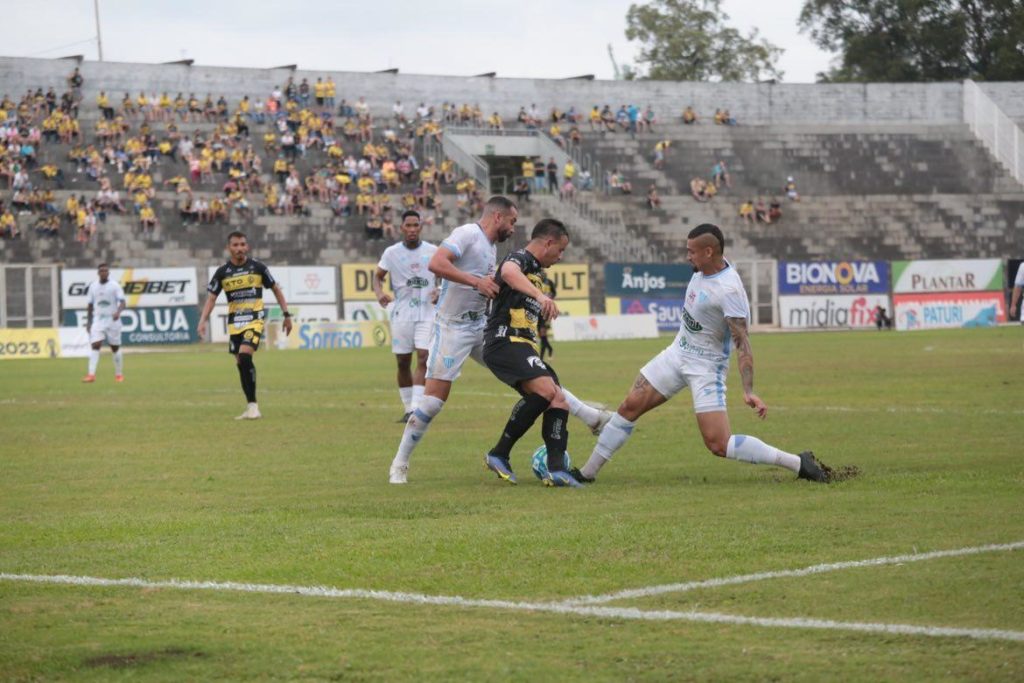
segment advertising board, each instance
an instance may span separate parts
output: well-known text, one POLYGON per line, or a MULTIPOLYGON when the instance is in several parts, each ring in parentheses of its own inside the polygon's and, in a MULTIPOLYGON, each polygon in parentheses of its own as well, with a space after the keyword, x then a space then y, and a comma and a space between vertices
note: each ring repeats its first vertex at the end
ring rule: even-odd
POLYGON ((640 315, 611 315, 567 316, 557 318, 551 325, 553 333, 559 341, 607 340, 618 339, 656 338, 658 334, 656 316, 649 314, 640 315))
MULTIPOLYGON (((333 304, 308 304, 296 305, 287 299, 289 307, 289 311, 292 315, 293 325, 304 322, 333 321, 337 320, 337 306, 333 304)), ((210 325, 211 341, 217 343, 229 341, 228 322, 228 305, 217 305, 210 317, 210 325)), ((280 308, 276 303, 272 304, 266 303, 265 307, 267 323, 283 320, 280 308)))
POLYGON ((1004 286, 1002 261, 998 259, 967 259, 963 260, 940 260, 896 261, 892 263, 893 294, 982 291, 1002 291, 1004 286))
MULTIPOLYGON (((195 268, 111 268, 110 278, 120 283, 125 292, 128 308, 196 306, 198 302, 198 286, 195 268)), ((90 284, 98 280, 96 269, 62 269, 61 274, 61 305, 63 309, 84 309, 88 307, 87 291, 90 284)))
POLYGON ((0 360, 55 358, 60 355, 59 334, 56 328, 38 328, 24 329, 0 328, 0 360))
POLYGON ((686 264, 607 263, 605 267, 605 295, 611 297, 681 298, 692 275, 692 267, 686 264))
POLYGON ((821 329, 862 328, 875 326, 875 307, 881 306, 891 313, 888 296, 884 294, 862 295, 802 296, 779 296, 780 327, 787 329, 821 329))
POLYGON ((664 332, 678 330, 682 318, 684 303, 684 298, 658 299, 630 298, 624 297, 619 299, 619 313, 626 315, 650 314, 655 316, 659 331, 664 332))
POLYGON ((889 290, 889 263, 884 261, 779 261, 778 266, 778 283, 780 295, 886 294, 889 290))
MULTIPOLYGON (((334 266, 270 266, 269 270, 281 289, 288 304, 329 304, 338 302, 337 276, 334 266)), ((207 278, 203 285, 203 291, 219 266, 209 266, 207 270, 207 278)), ((269 303, 275 300, 273 293, 264 289, 264 300, 269 303)), ((223 294, 218 299, 223 300, 223 294)))
POLYGON ((301 323, 294 325, 292 333, 286 337, 278 332, 279 324, 275 323, 271 327, 277 348, 292 350, 309 350, 324 349, 341 350, 385 347, 390 348, 390 332, 387 322, 351 321, 301 323))
MULTIPOLYGON (((343 300, 348 301, 358 300, 365 301, 376 301, 377 298, 372 289, 372 279, 377 267, 376 262, 363 262, 361 263, 348 263, 340 265, 342 287, 341 294, 343 300)), ((384 291, 393 296, 393 291, 390 286, 389 277, 384 280, 384 291)))
MULTIPOLYGON (((197 328, 199 314, 196 306, 181 307, 127 308, 121 313, 122 327, 122 341, 124 345, 165 344, 183 344, 198 341, 197 328)), ((88 313, 83 310, 64 310, 63 315, 63 325, 70 327, 84 327, 88 313)))
POLYGON ((918 294, 903 294, 893 295, 895 329, 903 331, 944 328, 959 328, 990 327, 1006 321, 1007 312, 1002 291, 995 292, 973 292, 918 294))

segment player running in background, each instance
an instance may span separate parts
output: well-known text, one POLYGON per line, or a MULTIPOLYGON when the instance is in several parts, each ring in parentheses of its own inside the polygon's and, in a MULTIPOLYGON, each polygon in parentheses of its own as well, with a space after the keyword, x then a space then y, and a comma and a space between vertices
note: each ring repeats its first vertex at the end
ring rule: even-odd
POLYGON ((820 463, 809 450, 797 455, 777 449, 752 436, 731 434, 725 400, 725 383, 731 347, 736 347, 745 403, 762 419, 766 418, 767 406, 753 391, 753 356, 748 331, 749 309, 748 299, 740 276, 724 257, 724 237, 717 225, 701 224, 688 233, 687 257, 695 272, 686 290, 682 323, 673 343, 642 368, 630 391, 601 434, 587 463, 571 472, 579 482, 594 482, 599 470, 627 440, 640 416, 662 404, 685 387, 690 386, 698 425, 706 446, 714 455, 755 464, 768 464, 792 470, 799 478, 820 482, 829 482, 832 471, 820 463))
MULTIPOLYGON (((515 203, 503 196, 493 196, 486 202, 481 218, 476 222, 459 226, 444 240, 432 257, 429 264, 430 272, 443 279, 430 340, 424 394, 419 406, 407 421, 400 444, 390 467, 389 480, 392 484, 406 484, 411 454, 448 398, 453 382, 459 377, 463 365, 469 357, 482 364, 483 334, 487 304, 499 291, 493 277, 496 261, 496 243, 505 241, 514 234, 518 213, 515 203)), ((595 430, 599 429, 611 415, 583 403, 563 388, 571 412, 595 430)))
MULTIPOLYGON (((548 355, 553 356, 553 348, 549 340, 549 335, 550 321, 546 316, 542 315, 538 321, 537 331, 539 338, 539 347, 540 357, 543 361, 546 350, 548 355)), ((539 275, 541 282, 540 289, 543 294, 553 300, 557 298, 557 289, 555 283, 543 269, 539 275)))
POLYGON ((273 291, 284 317, 283 328, 286 335, 291 333, 292 326, 291 317, 283 293, 267 267, 261 262, 248 256, 249 249, 246 234, 235 230, 228 237, 229 260, 218 268, 207 287, 208 294, 198 325, 199 337, 205 337, 208 320, 220 292, 224 291, 228 301, 228 327, 230 335, 228 351, 235 356, 243 391, 247 401, 247 409, 235 419, 257 419, 261 417, 256 396, 256 371, 252 356, 258 349, 265 328, 265 313, 263 303, 263 288, 268 287, 273 291))
POLYGON ((381 256, 372 281, 373 290, 380 305, 388 309, 392 340, 392 351, 396 357, 398 368, 397 379, 404 412, 400 422, 406 422, 423 397, 429 339, 434 316, 434 305, 437 301, 436 278, 428 269, 430 258, 438 248, 434 245, 420 240, 421 226, 420 214, 413 210, 403 212, 400 229, 403 237, 403 241, 387 248, 381 256), (383 283, 389 272, 395 299, 384 292, 383 283), (418 357, 415 373, 411 369, 413 350, 418 357))
POLYGON ((109 279, 110 270, 108 264, 102 262, 98 267, 99 280, 90 284, 87 293, 88 302, 86 326, 91 345, 88 362, 88 371, 81 381, 87 383, 95 383, 95 375, 103 342, 106 341, 112 352, 115 374, 115 382, 123 382, 123 355, 121 349, 122 322, 120 316, 126 306, 126 299, 121 285, 117 282, 109 279))
POLYGON ((543 291, 543 269, 559 262, 569 242, 568 232, 562 222, 552 219, 544 219, 537 223, 525 248, 512 252, 501 263, 495 276, 499 291, 492 304, 484 333, 483 361, 496 377, 519 392, 522 398, 514 407, 497 443, 485 456, 485 465, 502 479, 514 484, 516 480, 510 465, 510 450, 543 414, 542 435, 547 451, 547 475, 542 481, 549 486, 581 486, 566 469, 565 456, 568 440, 567 423, 569 412, 556 372, 538 356, 540 352, 538 327, 542 319, 554 319, 559 315, 554 300, 543 291))

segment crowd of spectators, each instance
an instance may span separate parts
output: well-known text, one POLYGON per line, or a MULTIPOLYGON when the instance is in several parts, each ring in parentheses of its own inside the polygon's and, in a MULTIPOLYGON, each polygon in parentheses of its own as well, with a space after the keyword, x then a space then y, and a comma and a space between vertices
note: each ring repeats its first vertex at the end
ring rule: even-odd
POLYGON ((97 94, 95 123, 83 129, 79 114, 90 106, 81 100, 82 76, 77 70, 68 78, 68 91, 58 98, 54 89, 29 91, 17 101, 5 95, 0 100, 0 181, 11 194, 0 212, 0 237, 19 237, 19 216, 34 215, 40 234, 56 235, 69 226, 79 241, 89 241, 110 212, 135 215, 141 231, 151 232, 161 225, 154 204, 157 190, 171 190, 178 196, 176 210, 183 223, 208 224, 250 219, 254 214, 309 215, 313 204, 325 205, 337 218, 356 216, 365 223, 366 235, 395 237, 394 214, 404 209, 418 208, 427 224, 444 219, 443 187, 453 188, 457 213, 467 217, 482 206, 481 190, 469 178, 458 178, 451 160, 420 162, 414 151, 421 140, 441 141, 441 121, 472 121, 480 118, 479 108, 444 103, 439 114, 423 103, 407 116, 401 102, 394 103, 390 118, 374 119, 363 96, 351 105, 343 98, 338 106, 333 79, 288 79, 283 86, 275 86, 265 99, 246 96, 232 104, 223 96, 176 93, 125 95, 118 101, 104 90, 97 94), (69 181, 76 184, 75 193, 60 206, 53 191, 64 189, 69 181), (37 160, 41 145, 63 144, 68 150, 55 149, 41 166, 37 160), (190 131, 184 129, 195 123, 209 124, 190 131))

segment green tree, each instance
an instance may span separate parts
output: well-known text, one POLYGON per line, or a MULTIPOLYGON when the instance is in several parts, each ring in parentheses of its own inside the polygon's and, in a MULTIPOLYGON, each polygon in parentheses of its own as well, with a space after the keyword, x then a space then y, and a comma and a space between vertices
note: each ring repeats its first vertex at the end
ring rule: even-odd
POLYGON ((632 4, 627 13, 626 39, 640 42, 641 46, 637 59, 638 67, 635 71, 637 77, 655 80, 706 81, 752 81, 781 78, 783 74, 775 65, 784 50, 759 37, 756 28, 745 36, 736 29, 724 25, 729 18, 721 9, 721 0, 653 0, 647 4, 632 4))
POLYGON ((1024 80, 1024 3, 1019 0, 805 0, 799 20, 800 27, 822 48, 838 54, 837 64, 829 71, 818 76, 822 81, 871 81, 890 82, 956 80, 967 78, 982 80, 1024 80))

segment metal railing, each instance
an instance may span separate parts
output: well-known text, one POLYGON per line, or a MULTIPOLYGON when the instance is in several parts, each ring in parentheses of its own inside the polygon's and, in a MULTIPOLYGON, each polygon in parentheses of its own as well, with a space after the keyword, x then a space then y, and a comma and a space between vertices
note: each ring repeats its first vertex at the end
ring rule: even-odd
POLYGON ((1009 171, 1018 182, 1024 184, 1024 135, 1021 130, 973 80, 965 80, 963 87, 963 118, 975 135, 1009 171))

